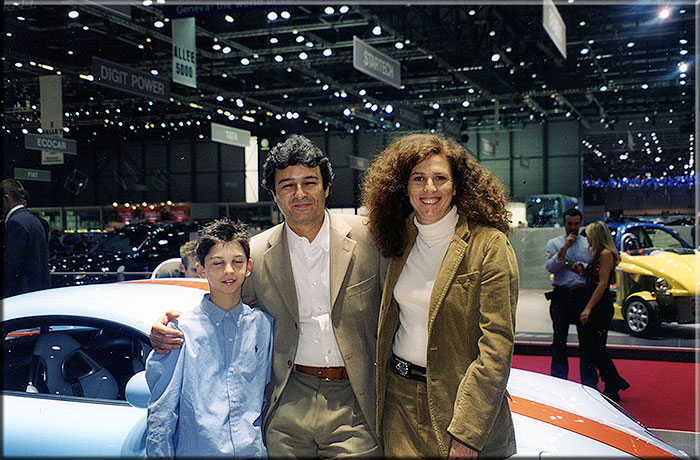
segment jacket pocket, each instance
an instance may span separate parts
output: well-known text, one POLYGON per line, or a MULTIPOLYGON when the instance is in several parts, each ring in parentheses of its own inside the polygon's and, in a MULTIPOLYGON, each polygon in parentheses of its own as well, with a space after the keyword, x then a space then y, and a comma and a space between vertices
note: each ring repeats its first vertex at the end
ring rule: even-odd
POLYGON ((465 288, 475 285, 478 279, 479 275, 479 271, 473 271, 473 272, 462 274, 457 275, 455 278, 455 283, 460 285, 465 288))
POLYGON ((377 283, 376 281, 377 275, 375 274, 369 278, 346 288, 346 298, 348 298, 362 293, 371 289, 375 287, 377 283))

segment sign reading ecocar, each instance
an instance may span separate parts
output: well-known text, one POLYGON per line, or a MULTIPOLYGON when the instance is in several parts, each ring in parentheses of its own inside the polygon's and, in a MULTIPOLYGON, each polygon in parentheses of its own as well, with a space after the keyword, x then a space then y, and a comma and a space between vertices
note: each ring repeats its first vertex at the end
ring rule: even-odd
POLYGON ((57 137, 37 135, 33 134, 26 134, 24 138, 25 142, 25 148, 35 150, 42 150, 77 155, 77 143, 75 140, 57 137))

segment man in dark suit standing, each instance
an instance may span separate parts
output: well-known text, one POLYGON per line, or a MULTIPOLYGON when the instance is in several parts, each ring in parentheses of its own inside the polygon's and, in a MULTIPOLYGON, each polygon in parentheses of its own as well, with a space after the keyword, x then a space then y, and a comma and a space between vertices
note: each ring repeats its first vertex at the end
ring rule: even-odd
POLYGON ((2 193, 4 222, 3 237, 3 298, 27 292, 43 289, 50 287, 50 279, 48 263, 48 244, 43 226, 38 217, 28 211, 24 205, 26 193, 21 183, 14 179, 4 179, 0 185, 0 192, 2 193))

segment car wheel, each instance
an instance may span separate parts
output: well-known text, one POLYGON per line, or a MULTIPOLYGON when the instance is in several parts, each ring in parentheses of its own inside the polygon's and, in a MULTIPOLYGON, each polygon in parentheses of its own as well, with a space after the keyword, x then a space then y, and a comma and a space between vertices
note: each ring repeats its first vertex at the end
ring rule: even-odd
POLYGON ((658 306, 657 302, 651 301, 647 301, 639 297, 632 297, 626 304, 624 314, 625 325, 629 333, 635 336, 648 337, 654 335, 660 325, 658 317, 658 306))

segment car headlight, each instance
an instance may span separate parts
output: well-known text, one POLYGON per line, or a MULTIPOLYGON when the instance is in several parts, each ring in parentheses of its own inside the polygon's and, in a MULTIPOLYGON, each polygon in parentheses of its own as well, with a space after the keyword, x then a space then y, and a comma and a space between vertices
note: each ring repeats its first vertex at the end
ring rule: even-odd
POLYGON ((657 278, 655 282, 655 287, 658 292, 665 293, 670 287, 669 283, 664 279, 662 278, 657 278))

